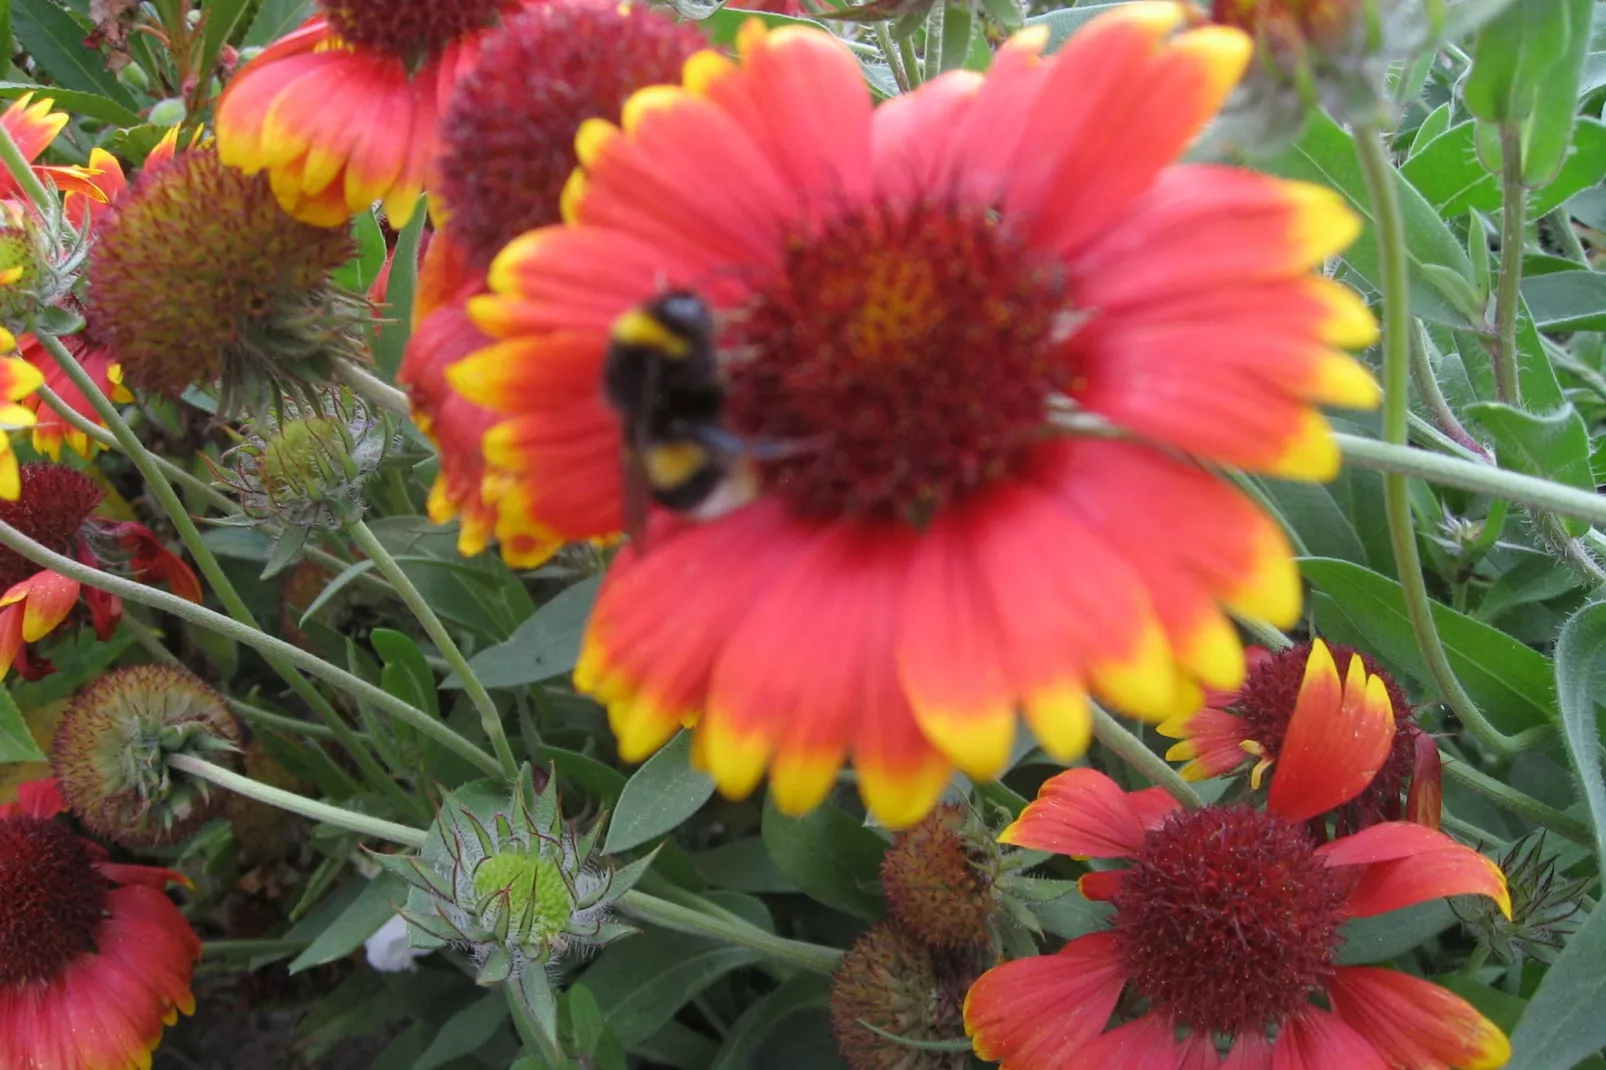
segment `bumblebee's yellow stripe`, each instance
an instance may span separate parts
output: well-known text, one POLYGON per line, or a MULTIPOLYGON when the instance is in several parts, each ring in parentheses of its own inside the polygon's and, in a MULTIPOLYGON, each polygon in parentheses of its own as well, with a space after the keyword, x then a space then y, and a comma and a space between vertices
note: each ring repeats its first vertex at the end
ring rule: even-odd
POLYGON ((707 452, 696 443, 650 444, 644 451, 643 459, 650 485, 656 489, 667 490, 681 486, 695 476, 708 462, 707 452))
POLYGON ((688 340, 665 325, 658 319, 643 309, 637 308, 624 313, 615 322, 611 331, 611 339, 614 344, 649 349, 669 359, 684 359, 692 353, 692 345, 688 340))

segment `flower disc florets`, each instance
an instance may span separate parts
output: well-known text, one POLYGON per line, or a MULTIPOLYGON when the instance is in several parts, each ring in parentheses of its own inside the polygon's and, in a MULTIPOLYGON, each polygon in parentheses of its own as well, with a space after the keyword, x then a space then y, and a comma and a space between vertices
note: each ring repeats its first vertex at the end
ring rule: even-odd
POLYGON ((222 165, 210 147, 184 153, 143 178, 119 203, 101 232, 89 268, 88 314, 98 334, 121 362, 129 386, 176 395, 191 384, 223 380, 223 412, 269 405, 283 393, 328 380, 334 358, 363 359, 362 324, 370 312, 367 302, 332 285, 328 274, 348 259, 352 245, 348 233, 297 222, 279 208, 265 175, 246 176, 222 165))
POLYGON ((1000 856, 994 841, 966 807, 949 805, 937 808, 920 823, 900 833, 882 859, 881 884, 892 916, 927 943, 940 947, 964 947, 986 939, 997 904, 993 886, 1000 856))
POLYGON ((1332 977, 1347 888, 1319 858, 1305 829, 1249 807, 1215 807, 1176 814, 1149 835, 1112 899, 1116 909, 1113 930, 1133 986, 1149 1003, 1149 1011, 1184 1024, 1197 1033, 1232 1033, 1262 1029, 1300 1011, 1332 977))
POLYGON ((435 58, 450 44, 470 33, 493 25, 501 12, 510 6, 509 0, 319 0, 334 32, 349 44, 396 57, 411 65, 435 58))
POLYGON ((559 222, 560 194, 578 162, 573 144, 578 126, 589 118, 617 121, 626 97, 645 86, 678 83, 683 62, 707 42, 696 29, 642 3, 621 4, 614 0, 556 0, 512 18, 484 42, 480 62, 456 86, 440 125, 443 151, 436 192, 454 240, 465 248, 474 264, 482 270, 510 239, 530 229, 559 222))
POLYGON ((904 927, 888 920, 875 924, 855 941, 832 976, 829 1000, 832 1028, 840 1052, 851 1070, 960 1070, 971 1065, 968 1051, 927 1051, 871 1032, 863 1022, 909 1041, 947 1041, 964 1035, 962 1007, 965 993, 986 966, 977 944, 955 949, 933 949, 904 927))
POLYGON ((220 809, 225 797, 204 782, 172 770, 166 762, 170 755, 183 754, 224 765, 237 765, 244 730, 221 695, 185 669, 171 665, 144 665, 113 671, 80 691, 64 713, 52 744, 51 761, 71 810, 93 832, 129 846, 151 846, 181 841, 196 831, 220 809))
MULTIPOLYGON (((105 494, 88 477, 73 469, 56 464, 34 463, 20 468, 21 492, 15 501, 0 500, 0 520, 52 551, 73 557, 81 530, 105 494)), ((40 571, 40 566, 12 550, 0 546, 0 593, 40 571)))
POLYGON ((611 920, 612 906, 652 863, 652 855, 617 870, 597 849, 601 821, 582 837, 562 816, 555 778, 549 778, 538 792, 528 766, 510 798, 482 782, 456 791, 446 802, 419 856, 379 856, 381 864, 411 885, 405 910, 414 947, 456 946, 467 949, 477 965, 480 985, 508 982, 540 1021, 548 1021, 553 999, 547 969, 565 955, 584 955, 636 930, 611 920))
POLYGON ((107 881, 94 869, 87 844, 59 822, 20 815, 0 818, 0 890, 4 890, 4 903, 0 913, 0 993, 13 985, 34 981, 48 981, 84 951, 92 949, 96 928, 102 917, 108 889, 107 881))
POLYGON ((754 280, 754 299, 732 313, 723 340, 735 355, 726 414, 731 428, 751 441, 789 446, 760 465, 765 480, 801 514, 823 518, 847 515, 918 522, 976 489, 1011 474, 1044 431, 1049 396, 1070 386, 1071 374, 1061 350, 1074 324, 1063 269, 1031 251, 985 208, 932 200, 905 207, 879 204, 841 214, 817 232, 792 239, 776 278, 754 280))

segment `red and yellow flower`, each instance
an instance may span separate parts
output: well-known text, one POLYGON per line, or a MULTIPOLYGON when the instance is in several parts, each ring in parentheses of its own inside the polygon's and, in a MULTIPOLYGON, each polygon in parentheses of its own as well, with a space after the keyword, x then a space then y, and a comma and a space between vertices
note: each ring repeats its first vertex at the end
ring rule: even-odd
MULTIPOLYGON (((114 170, 120 179, 121 171, 110 154, 98 149, 91 154, 90 166, 33 164, 70 120, 67 113, 53 111, 54 101, 48 97, 34 100, 32 93, 25 93, 0 113, 0 123, 32 166, 34 173, 68 195, 68 207, 78 217, 72 221, 78 224, 91 213, 92 205, 106 203, 109 198, 107 186, 117 179, 103 176, 114 170)), ((26 199, 15 178, 0 170, 0 199, 21 201, 26 199)))
POLYGON ((439 469, 428 500, 429 515, 436 524, 459 518, 458 551, 472 557, 498 533, 502 555, 513 567, 533 567, 550 555, 558 541, 510 529, 497 532, 497 512, 492 503, 508 490, 504 481, 487 482, 481 440, 502 417, 450 390, 445 369, 491 343, 466 314, 468 300, 486 290, 485 272, 496 254, 519 233, 559 221, 561 193, 576 164, 575 133, 590 118, 617 120, 625 100, 636 90, 676 79, 685 59, 705 44, 700 32, 657 9, 607 0, 554 0, 508 19, 483 41, 481 61, 458 82, 441 121, 440 179, 433 200, 441 226, 425 254, 414 309, 415 326, 397 380, 408 390, 416 424, 438 447, 439 469))
POLYGON ((1341 644, 1330 648, 1320 639, 1273 654, 1257 647, 1250 650, 1250 670, 1242 689, 1208 694, 1201 709, 1158 725, 1160 734, 1180 740, 1166 753, 1169 760, 1186 762, 1180 773, 1187 780, 1205 780, 1245 770, 1255 791, 1290 741, 1289 731, 1300 710, 1315 704, 1332 725, 1343 724, 1341 704, 1348 694, 1338 672, 1338 664, 1346 664, 1348 680, 1360 674, 1381 680, 1395 714, 1393 740, 1365 790, 1348 803, 1338 817, 1343 828, 1358 829, 1380 821, 1406 819, 1438 828, 1443 792, 1437 743, 1415 723, 1414 713, 1402 688, 1367 655, 1341 644))
POLYGON ((38 422, 35 413, 38 401, 33 395, 46 380, 46 376, 34 364, 18 355, 18 340, 8 331, 0 327, 0 500, 15 501, 21 490, 19 463, 11 447, 11 436, 13 432, 35 428, 38 422))
POLYGON ((437 117, 458 77, 474 64, 481 37, 506 14, 534 4, 534 0, 462 0, 446 5, 433 0, 320 0, 321 12, 247 64, 226 89, 217 114, 217 137, 223 162, 252 174, 266 170, 282 208, 302 221, 332 228, 381 200, 393 226, 405 225, 428 182, 438 148, 437 117))
POLYGON ((648 554, 626 550, 604 586, 590 624, 576 682, 606 702, 623 757, 639 761, 695 716, 696 758, 728 795, 749 793, 768 768, 774 800, 789 813, 814 807, 851 754, 866 804, 885 823, 907 826, 928 811, 955 768, 988 779, 1006 767, 1020 709, 1043 746, 1063 759, 1083 752, 1091 730, 1090 695, 1157 722, 1197 707, 1203 688, 1237 688, 1245 659, 1225 610, 1291 623, 1301 596, 1285 536, 1245 495, 1183 455, 1289 478, 1331 478, 1340 456, 1317 404, 1375 405, 1379 390, 1366 369, 1338 348, 1370 344, 1376 325, 1357 295, 1311 270, 1354 238, 1360 223, 1335 192, 1238 170, 1174 162, 1232 89, 1253 51, 1248 37, 1228 27, 1189 28, 1182 3, 1125 4, 1091 22, 1052 57, 1042 27, 1015 36, 986 75, 955 71, 874 109, 851 50, 827 33, 749 23, 738 36, 738 61, 704 51, 687 62, 682 85, 649 88, 630 98, 619 127, 596 120, 582 126, 562 224, 525 234, 500 254, 470 315, 497 343, 446 373, 464 398, 506 416, 484 439, 500 527, 536 541, 601 537, 621 528, 620 426, 599 385, 610 326, 620 314, 667 287, 695 289, 715 308, 726 365, 726 428, 747 441, 792 447, 754 452, 759 499, 710 521, 656 516, 648 554))
POLYGON ((0 1070, 131 1070, 148 1067, 165 1027, 195 1009, 190 984, 202 944, 164 890, 169 883, 189 884, 181 874, 159 868, 111 863, 101 847, 79 837, 54 818, 66 809, 55 779, 22 784, 18 801, 0 808, 0 949, 0 1070))
POLYGON ((1364 792, 1391 745, 1394 728, 1387 688, 1355 659, 1342 686, 1324 665, 1307 672, 1302 699, 1290 722, 1265 809, 1215 805, 1187 812, 1159 788, 1127 793, 1095 769, 1076 768, 1053 777, 1000 840, 1020 847, 1086 858, 1130 860, 1126 868, 1096 870, 1080 879, 1083 896, 1114 905, 1109 929, 1074 939, 1056 954, 1012 961, 985 973, 966 996, 965 1021, 977 1054, 1010 1070, 1041 1070, 1108 1065, 1197 1070, 1297 1070, 1429 1067, 1487 1070, 1504 1065, 1511 1052, 1505 1035, 1463 999, 1425 980, 1391 969, 1337 964, 1345 922, 1456 894, 1489 897, 1508 918, 1512 903, 1498 865, 1437 831, 1412 822, 1383 822, 1329 841, 1311 822, 1364 792), (1114 1026, 1108 1026, 1118 1007, 1141 1009, 1114 1026))
MULTIPOLYGON (((0 502, 0 520, 50 550, 103 570, 111 564, 124 564, 136 580, 166 582, 176 595, 198 603, 203 597, 200 582, 183 560, 165 548, 155 534, 138 523, 115 521, 92 515, 104 494, 86 475, 65 466, 40 463, 21 467, 20 493, 14 501, 0 502)), ((53 671, 52 665, 31 653, 29 647, 62 626, 82 602, 99 639, 109 639, 122 616, 121 598, 38 566, 10 548, 0 548, 0 645, 0 677, 12 668, 32 680, 53 671)))

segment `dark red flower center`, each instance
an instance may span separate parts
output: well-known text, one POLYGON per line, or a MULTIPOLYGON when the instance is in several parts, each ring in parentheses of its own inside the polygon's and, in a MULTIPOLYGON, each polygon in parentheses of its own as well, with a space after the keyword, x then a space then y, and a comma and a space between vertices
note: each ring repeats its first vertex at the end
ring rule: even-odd
POLYGON ((475 264, 483 269, 506 243, 524 231, 560 221, 559 196, 577 163, 573 138, 582 121, 594 117, 617 122, 628 95, 646 86, 679 82, 684 60, 707 43, 692 25, 676 23, 667 13, 639 4, 624 6, 613 0, 555 0, 509 19, 502 29, 486 38, 479 63, 455 87, 440 126, 443 149, 438 188, 453 237, 466 248, 475 264))
MULTIPOLYGON (((1304 643, 1276 653, 1256 666, 1249 674, 1234 707, 1244 720, 1246 738, 1259 743, 1265 754, 1273 758, 1279 755, 1301 688, 1312 645, 1304 643)), ((1402 687, 1369 655, 1346 645, 1329 643, 1329 648, 1341 680, 1345 677, 1352 657, 1358 653, 1367 672, 1381 678, 1389 695, 1397 726, 1388 760, 1358 798, 1348 805, 1362 811, 1359 827, 1380 820, 1400 818, 1400 795, 1411 775, 1415 754, 1415 740, 1421 730, 1415 725, 1413 707, 1402 687)))
POLYGON ((469 33, 493 25, 501 12, 512 6, 511 0, 322 0, 321 4, 333 29, 349 44, 391 55, 411 64, 435 58, 450 44, 469 33))
POLYGON ((1174 815, 1147 837, 1115 896, 1114 932, 1133 986, 1155 1012, 1201 1033, 1228 1034, 1265 1029, 1296 1013, 1332 977, 1346 888, 1316 856, 1307 832, 1272 815, 1246 807, 1210 807, 1174 815))
POLYGON ((929 201, 909 206, 874 205, 845 213, 791 241, 775 277, 755 280, 751 300, 733 313, 722 341, 732 355, 727 416, 733 430, 753 443, 766 486, 786 497, 799 514, 824 518, 854 516, 922 522, 930 513, 1011 472, 1044 431, 1047 397, 1073 379, 1063 357, 1071 317, 1065 276, 1056 261, 1037 255, 984 208, 929 201))
MULTIPOLYGON (((65 466, 41 463, 21 466, 21 493, 16 501, 0 501, 0 520, 47 548, 70 556, 82 526, 103 497, 102 491, 85 475, 65 466)), ((40 572, 40 567, 12 550, 0 547, 0 594, 14 585, 40 572)))
POLYGON ((0 819, 0 945, 0 988, 30 980, 50 980, 76 956, 94 949, 93 938, 105 906, 107 882, 94 868, 86 843, 58 822, 21 816, 0 819))

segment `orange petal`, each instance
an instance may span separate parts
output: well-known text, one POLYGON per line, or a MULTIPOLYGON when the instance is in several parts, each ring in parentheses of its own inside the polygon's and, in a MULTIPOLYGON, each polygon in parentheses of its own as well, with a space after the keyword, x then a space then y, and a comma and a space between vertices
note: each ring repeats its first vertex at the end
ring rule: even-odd
POLYGON ((1509 1062, 1512 1047, 1504 1033, 1463 999, 1431 982, 1393 970, 1368 967, 1339 968, 1327 987, 1335 1014, 1398 1066, 1447 1066, 1467 1070, 1495 1070, 1509 1062))
POLYGON ((1393 742, 1396 723, 1383 679, 1367 674, 1359 655, 1353 655, 1342 685, 1330 651, 1318 638, 1312 644, 1301 687, 1282 745, 1275 757, 1277 762, 1267 804, 1269 810, 1292 822, 1303 822, 1354 798, 1369 785, 1387 759, 1393 742))
POLYGON ((1125 984, 1124 968, 1112 934, 1095 933, 1072 940, 1056 954, 1011 961, 984 973, 966 994, 963 1011, 966 1029, 978 1057, 1001 1063, 1003 1070, 1042 1070, 1069 1065, 1079 1051, 1102 1032, 1125 984))
POLYGON ((1146 835, 1142 817, 1125 792, 1107 776, 1092 769, 1074 768, 1059 774, 1046 781, 1018 819, 1000 833, 998 842, 1077 857, 1110 858, 1130 857, 1141 848, 1146 835))

